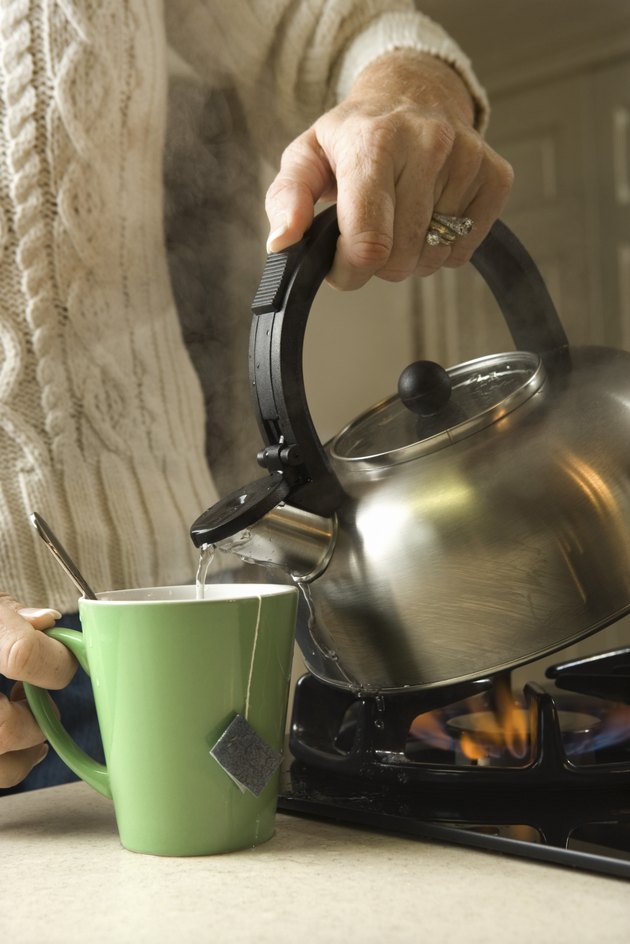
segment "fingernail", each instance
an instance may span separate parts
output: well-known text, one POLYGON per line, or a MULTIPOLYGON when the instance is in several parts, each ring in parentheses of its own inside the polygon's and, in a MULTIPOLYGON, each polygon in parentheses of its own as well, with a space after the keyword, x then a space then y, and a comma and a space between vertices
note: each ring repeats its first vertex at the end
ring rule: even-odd
MULTIPOLYGON (((267 240, 266 249, 268 253, 276 251, 275 243, 285 235, 288 230, 288 222, 286 216, 280 224, 270 232, 267 240)), ((277 248, 283 248, 282 246, 277 248)))
POLYGON ((41 618, 47 616, 56 620, 61 618, 61 613, 54 609, 50 608, 33 608, 25 607, 17 611, 19 615, 26 619, 32 619, 41 618))

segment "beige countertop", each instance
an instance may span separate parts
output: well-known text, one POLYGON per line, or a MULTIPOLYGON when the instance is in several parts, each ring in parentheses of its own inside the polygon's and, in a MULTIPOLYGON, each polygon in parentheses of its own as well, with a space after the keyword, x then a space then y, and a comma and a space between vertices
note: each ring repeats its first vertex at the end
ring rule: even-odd
POLYGON ((396 837, 331 823, 279 815, 274 838, 253 850, 213 857, 180 859, 157 858, 130 853, 119 845, 111 803, 80 782, 0 799, 0 929, 2 942, 49 944, 151 942, 232 944, 300 941, 351 944, 402 942, 537 944, 589 942, 627 944, 630 939, 630 881, 473 849, 396 837))

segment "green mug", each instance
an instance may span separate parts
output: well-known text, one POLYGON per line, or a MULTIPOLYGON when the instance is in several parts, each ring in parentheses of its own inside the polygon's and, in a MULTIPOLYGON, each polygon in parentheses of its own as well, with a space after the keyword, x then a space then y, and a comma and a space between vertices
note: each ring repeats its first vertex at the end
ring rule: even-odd
POLYGON ((122 846, 133 851, 166 856, 207 855, 256 846, 273 835, 292 658, 297 604, 297 588, 278 585, 207 585, 203 599, 197 599, 195 586, 101 592, 95 600, 80 598, 79 609, 83 633, 58 626, 46 632, 70 648, 91 679, 106 762, 99 764, 78 747, 59 721, 45 690, 25 684, 27 700, 43 732, 63 761, 93 788, 112 799, 122 846))

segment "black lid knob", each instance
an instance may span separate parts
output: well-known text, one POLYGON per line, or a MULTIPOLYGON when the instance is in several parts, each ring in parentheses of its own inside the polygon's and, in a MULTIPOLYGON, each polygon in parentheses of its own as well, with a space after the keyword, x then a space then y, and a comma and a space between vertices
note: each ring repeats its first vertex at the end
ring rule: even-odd
POLYGON ((423 417, 430 417, 441 411, 449 401, 451 394, 451 380, 446 370, 437 363, 429 361, 416 361, 404 369, 400 376, 398 384, 398 394, 401 400, 409 410, 423 417))

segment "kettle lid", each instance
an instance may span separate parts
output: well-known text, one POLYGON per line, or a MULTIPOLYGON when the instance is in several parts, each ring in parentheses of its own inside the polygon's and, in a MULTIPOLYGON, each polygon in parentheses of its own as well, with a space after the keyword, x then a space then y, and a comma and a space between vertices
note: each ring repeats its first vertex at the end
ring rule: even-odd
POLYGON ((430 362, 417 362, 406 369, 401 376, 398 394, 378 403, 343 429, 331 443, 331 456, 336 460, 364 463, 371 468, 394 464, 436 451, 496 422, 531 398, 544 385, 546 374, 542 359, 535 353, 517 351, 486 356, 446 369, 430 362))

